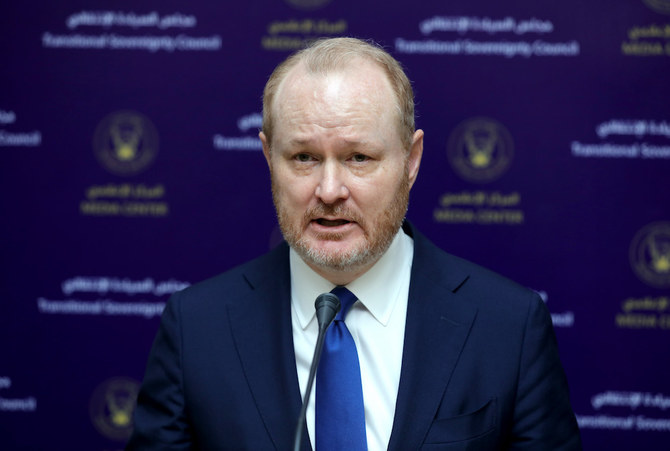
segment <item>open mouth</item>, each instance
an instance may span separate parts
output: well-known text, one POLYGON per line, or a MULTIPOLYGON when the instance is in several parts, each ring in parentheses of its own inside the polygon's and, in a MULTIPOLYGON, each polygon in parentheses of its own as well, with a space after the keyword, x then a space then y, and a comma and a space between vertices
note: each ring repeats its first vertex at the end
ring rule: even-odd
POLYGON ((316 219, 316 221, 319 225, 320 225, 328 227, 335 227, 343 225, 350 223, 350 221, 342 219, 339 219, 331 220, 323 218, 316 219))

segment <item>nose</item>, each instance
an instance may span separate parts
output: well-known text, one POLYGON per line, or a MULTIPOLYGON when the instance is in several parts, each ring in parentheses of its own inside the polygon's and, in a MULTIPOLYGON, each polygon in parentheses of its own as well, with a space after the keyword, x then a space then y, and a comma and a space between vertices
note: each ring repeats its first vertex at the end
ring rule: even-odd
POLYGON ((350 195, 346 182, 346 171, 338 162, 330 160, 325 162, 320 173, 320 179, 315 192, 316 197, 326 204, 333 204, 339 201, 347 199, 350 195))

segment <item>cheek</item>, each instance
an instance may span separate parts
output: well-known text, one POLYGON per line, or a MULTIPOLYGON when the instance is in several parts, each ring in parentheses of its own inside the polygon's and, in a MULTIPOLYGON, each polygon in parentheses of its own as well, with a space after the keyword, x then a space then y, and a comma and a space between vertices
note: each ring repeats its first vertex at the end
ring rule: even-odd
POLYGON ((284 202, 284 207, 294 209, 299 208, 308 203, 313 196, 314 190, 311 183, 305 178, 298 177, 277 171, 273 175, 274 190, 284 202))
POLYGON ((354 190, 357 194, 356 196, 360 203, 366 205, 369 209, 381 210, 387 208, 388 203, 393 200, 396 195, 402 176, 402 171, 398 172, 395 167, 389 169, 385 169, 376 177, 362 179, 354 186, 354 190))

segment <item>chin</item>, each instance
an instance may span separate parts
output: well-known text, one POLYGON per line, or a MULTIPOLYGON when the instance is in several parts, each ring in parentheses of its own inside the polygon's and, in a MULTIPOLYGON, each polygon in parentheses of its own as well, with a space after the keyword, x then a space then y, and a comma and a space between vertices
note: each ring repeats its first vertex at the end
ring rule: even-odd
POLYGON ((356 272, 375 263, 387 249, 388 245, 381 247, 377 246, 376 253, 370 243, 365 240, 363 242, 353 243, 346 246, 339 245, 331 246, 315 245, 303 241, 296 244, 295 249, 305 262, 322 270, 327 271, 350 272, 356 272))
POLYGON ((347 246, 335 245, 336 246, 324 245, 311 245, 307 243, 298 243, 295 249, 306 262, 325 270, 352 271, 368 264, 370 260, 370 255, 369 248, 363 244, 347 246))

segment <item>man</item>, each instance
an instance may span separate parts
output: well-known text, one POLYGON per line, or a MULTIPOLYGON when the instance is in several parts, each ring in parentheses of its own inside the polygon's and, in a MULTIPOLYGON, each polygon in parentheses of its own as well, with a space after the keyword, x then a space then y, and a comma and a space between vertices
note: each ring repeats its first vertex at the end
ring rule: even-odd
MULTIPOLYGON (((417 177, 423 149, 423 131, 415 130, 412 88, 398 63, 379 47, 355 39, 342 38, 320 41, 279 65, 266 85, 263 102, 264 124, 260 137, 271 174, 273 197, 285 243, 262 257, 174 295, 167 307, 150 357, 135 416, 135 430, 128 449, 290 449, 318 330, 314 313, 314 298, 338 286, 346 286, 358 300, 348 312, 345 323, 357 348, 360 377, 341 381, 345 386, 360 384, 364 403, 363 449, 494 449, 573 450, 582 448, 548 312, 536 294, 478 266, 449 255, 438 249, 404 220, 411 188, 417 177)), ((315 417, 328 415, 327 409, 316 414, 313 396, 307 409, 307 433, 302 439, 302 449, 321 448, 315 417)))

